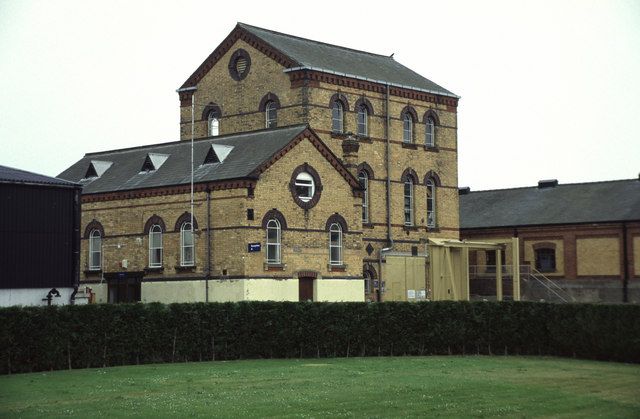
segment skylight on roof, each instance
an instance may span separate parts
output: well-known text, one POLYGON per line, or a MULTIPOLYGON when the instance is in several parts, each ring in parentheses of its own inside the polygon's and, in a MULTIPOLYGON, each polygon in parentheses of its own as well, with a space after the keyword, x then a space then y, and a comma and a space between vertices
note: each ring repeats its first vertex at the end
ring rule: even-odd
POLYGON ((148 153, 142 166, 140 173, 145 173, 154 171, 159 169, 165 162, 170 156, 166 154, 148 153))
POLYGON ((208 151, 208 152, 203 163, 203 165, 223 162, 232 150, 234 148, 233 146, 218 144, 212 144, 208 151))

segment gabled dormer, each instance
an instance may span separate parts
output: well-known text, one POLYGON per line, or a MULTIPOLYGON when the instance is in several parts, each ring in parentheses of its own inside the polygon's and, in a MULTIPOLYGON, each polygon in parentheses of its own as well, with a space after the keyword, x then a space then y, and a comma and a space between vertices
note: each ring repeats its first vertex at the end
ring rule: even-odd
POLYGON ((106 170, 110 168, 113 163, 108 161, 91 160, 89 165, 86 170, 84 178, 80 181, 93 180, 102 176, 106 171, 106 170))
POLYGON ((164 154, 148 153, 141 168, 140 173, 145 173, 152 172, 159 169, 166 161, 169 158, 169 154, 164 154))
POLYGON ((218 144, 212 144, 208 151, 204 161, 203 165, 218 163, 223 162, 232 150, 234 148, 233 146, 218 144))

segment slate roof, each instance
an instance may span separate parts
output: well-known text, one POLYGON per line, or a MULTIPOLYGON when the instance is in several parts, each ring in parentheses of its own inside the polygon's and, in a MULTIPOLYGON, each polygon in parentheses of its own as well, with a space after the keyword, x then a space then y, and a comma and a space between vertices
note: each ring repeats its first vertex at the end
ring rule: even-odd
POLYGON ((446 96, 458 97, 456 95, 399 63, 389 56, 370 53, 311 40, 249 25, 242 23, 238 23, 239 27, 244 29, 270 45, 298 63, 297 67, 333 73, 376 82, 385 83, 416 90, 422 90, 446 96))
POLYGON ((71 187, 77 187, 80 185, 61 179, 47 176, 23 170, 0 165, 0 183, 11 183, 32 184, 71 187))
MULTIPOLYGON (((191 141, 179 141, 174 142, 88 154, 58 176, 61 178, 84 184, 83 194, 89 194, 168 186, 190 184, 191 141), (169 156, 157 170, 145 173, 141 169, 149 153, 169 156), (109 168, 98 178, 84 179, 91 161, 112 162, 109 168)), ((194 183, 249 178, 257 178, 252 173, 305 130, 306 124, 288 127, 194 140, 194 183), (213 144, 232 146, 233 148, 224 160, 218 163, 202 165, 213 144)))
POLYGON ((589 223, 623 221, 640 221, 640 179, 631 179, 588 183, 567 184, 544 188, 532 187, 471 192, 460 196, 460 229, 562 224, 589 223))

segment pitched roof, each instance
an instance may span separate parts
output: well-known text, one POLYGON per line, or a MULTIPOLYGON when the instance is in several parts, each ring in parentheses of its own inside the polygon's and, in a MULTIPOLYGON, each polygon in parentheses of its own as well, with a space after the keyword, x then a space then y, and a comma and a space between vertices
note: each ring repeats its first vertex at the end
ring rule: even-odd
MULTIPOLYGON (((88 154, 59 175, 59 177, 84 184, 83 194, 93 194, 191 184, 191 141, 178 141, 174 142, 88 154), (88 166, 97 160, 111 162, 111 166, 99 177, 86 177, 88 166), (149 171, 143 170, 143 164, 149 155, 163 155, 168 156, 161 166, 149 171)), ((271 164, 274 157, 291 143, 303 135, 308 135, 326 149, 325 158, 333 155, 306 124, 294 126, 200 139, 194 141, 194 183, 212 182, 239 179, 255 179, 271 164), (217 163, 203 164, 211 148, 229 153, 217 163)), ((340 171, 352 186, 358 187, 357 180, 338 162, 340 171)))
MULTIPOLYGON (((340 75, 385 84, 457 98, 454 93, 431 81, 399 63, 389 56, 375 54, 307 39, 249 25, 240 22, 227 39, 231 39, 236 31, 244 33, 255 38, 274 49, 287 58, 285 66, 291 71, 305 69, 340 75)), ((222 55, 221 47, 225 47, 225 52, 230 45, 225 40, 181 87, 185 88, 192 86, 197 83, 211 65, 206 65, 208 61, 219 59, 222 55)))
POLYGON ((70 187, 78 187, 78 184, 61 179, 47 176, 23 170, 0 165, 0 183, 12 183, 31 184, 46 185, 70 187))
POLYGON ((472 192, 460 195, 460 229, 504 227, 534 225, 567 224, 640 220, 640 179, 623 180, 570 184, 545 187, 530 187, 472 192))

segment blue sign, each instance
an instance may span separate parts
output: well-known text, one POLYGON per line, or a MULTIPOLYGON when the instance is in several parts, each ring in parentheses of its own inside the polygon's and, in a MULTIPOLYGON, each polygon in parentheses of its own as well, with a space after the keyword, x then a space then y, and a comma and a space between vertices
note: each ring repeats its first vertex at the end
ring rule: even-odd
POLYGON ((248 252, 260 252, 261 250, 261 243, 249 243, 248 246, 248 252))

